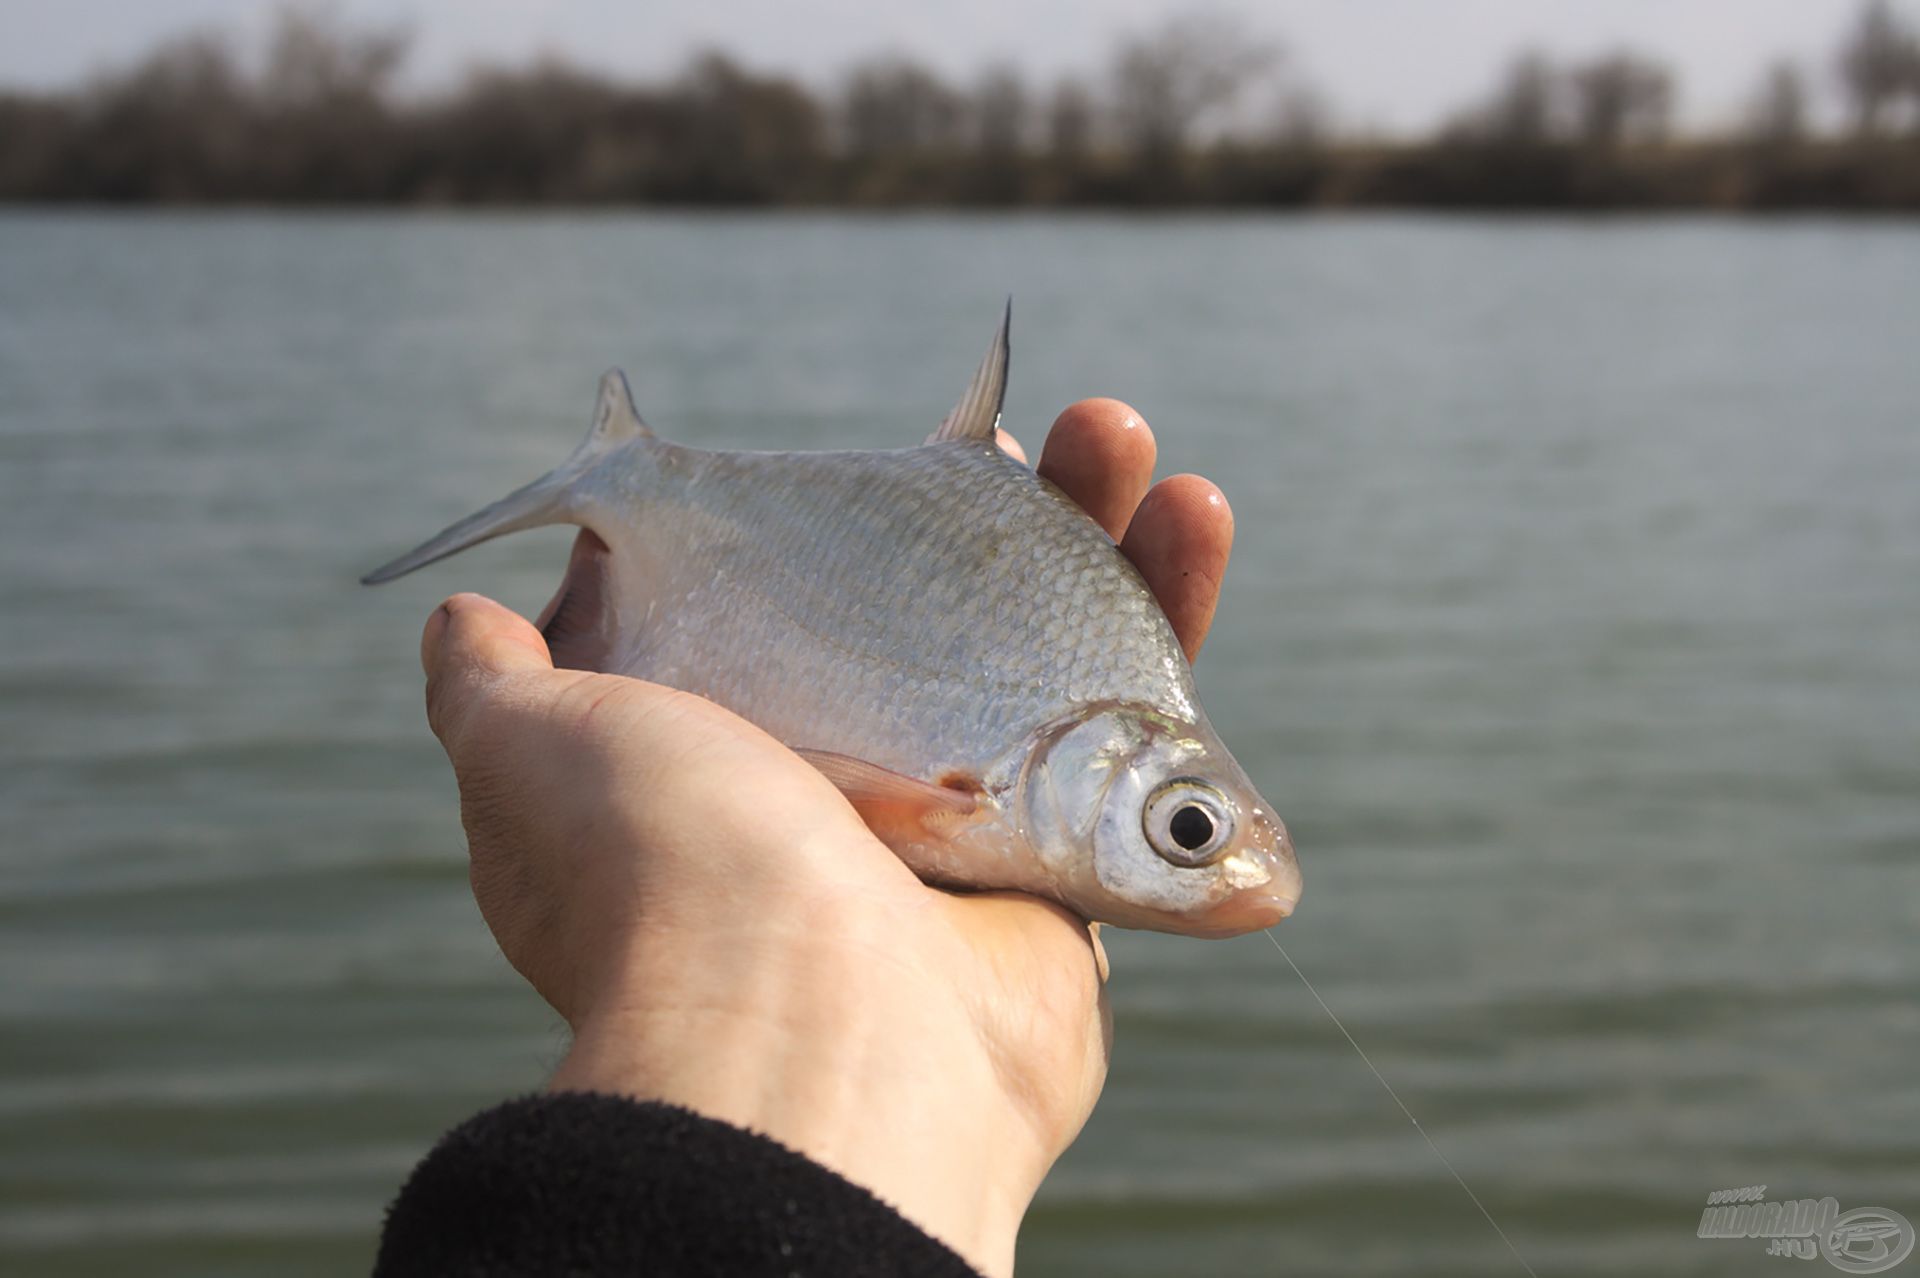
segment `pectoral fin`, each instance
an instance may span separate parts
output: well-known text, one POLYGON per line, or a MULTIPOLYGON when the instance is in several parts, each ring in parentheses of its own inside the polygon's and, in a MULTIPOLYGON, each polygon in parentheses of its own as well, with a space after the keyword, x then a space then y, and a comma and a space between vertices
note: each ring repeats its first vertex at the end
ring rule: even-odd
POLYGON ((852 756, 820 750, 800 749, 795 751, 837 787, 878 836, 888 842, 912 826, 925 833, 943 822, 968 815, 978 808, 978 798, 971 792, 917 779, 852 756))

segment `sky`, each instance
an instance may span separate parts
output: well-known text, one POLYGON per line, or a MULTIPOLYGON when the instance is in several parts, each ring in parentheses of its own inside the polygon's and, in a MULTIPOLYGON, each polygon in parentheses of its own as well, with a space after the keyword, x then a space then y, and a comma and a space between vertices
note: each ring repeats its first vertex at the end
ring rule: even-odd
MULTIPOLYGON (((1240 16, 1250 28, 1288 48, 1292 67, 1327 95, 1347 128, 1399 134, 1422 131, 1484 93, 1516 49, 1530 45, 1573 58, 1628 44, 1656 55, 1677 69, 1683 89, 1679 118, 1694 127, 1737 121, 1765 64, 1791 56, 1810 69, 1823 98, 1832 94, 1832 50, 1862 0, 1202 0, 1204 9, 1240 16)), ((415 35, 408 77, 417 88, 443 86, 474 61, 518 63, 544 52, 634 78, 670 72, 697 46, 720 46, 756 66, 781 69, 820 84, 860 57, 880 51, 906 52, 963 81, 989 60, 1004 59, 1036 75, 1100 68, 1116 36, 1196 7, 1182 0, 808 0, 335 0, 326 7, 352 22, 405 23, 415 35)), ((277 6, 269 0, 0 0, 0 87, 55 88, 136 56, 166 34, 211 25, 257 38, 277 6)), ((1920 0, 1894 0, 1910 20, 1920 22, 1920 0)))

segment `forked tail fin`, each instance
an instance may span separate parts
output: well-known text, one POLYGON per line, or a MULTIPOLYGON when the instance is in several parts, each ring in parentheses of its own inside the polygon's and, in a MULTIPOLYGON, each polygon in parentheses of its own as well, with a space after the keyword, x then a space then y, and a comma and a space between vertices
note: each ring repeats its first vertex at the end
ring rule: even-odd
POLYGON ((636 438, 653 438, 653 434, 636 412, 624 374, 612 369, 602 378, 594 421, 588 435, 560 467, 451 526, 423 544, 361 578, 362 584, 373 585, 387 582, 481 542, 513 532, 556 523, 574 522, 569 500, 575 481, 606 453, 636 438))

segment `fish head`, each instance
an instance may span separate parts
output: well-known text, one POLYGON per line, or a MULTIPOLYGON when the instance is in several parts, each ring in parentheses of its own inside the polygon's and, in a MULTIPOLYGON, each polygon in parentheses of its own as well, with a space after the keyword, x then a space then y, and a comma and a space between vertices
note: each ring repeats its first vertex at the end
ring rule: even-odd
POLYGON ((1301 877, 1286 828, 1206 723, 1184 723, 1144 708, 1126 706, 1093 710, 1044 734, 1030 757, 1021 795, 1030 838, 1065 894, 1086 916, 1124 926, 1215 938, 1269 927, 1292 912, 1301 894, 1301 877))

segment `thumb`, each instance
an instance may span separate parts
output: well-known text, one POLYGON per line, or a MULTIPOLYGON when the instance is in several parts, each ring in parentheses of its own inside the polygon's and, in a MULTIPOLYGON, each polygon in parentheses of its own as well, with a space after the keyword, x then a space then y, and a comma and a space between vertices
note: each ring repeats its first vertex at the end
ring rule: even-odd
POLYGON ((498 603, 477 594, 463 593, 448 598, 428 619, 421 640, 421 661, 426 677, 426 703, 430 727, 447 744, 469 714, 511 678, 554 670, 545 640, 529 621, 498 603))

